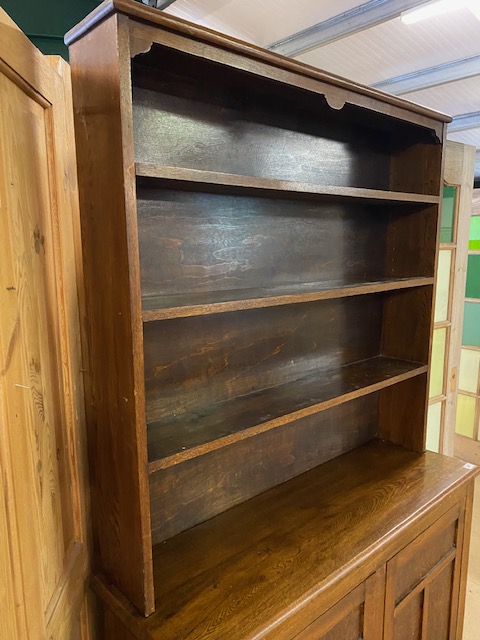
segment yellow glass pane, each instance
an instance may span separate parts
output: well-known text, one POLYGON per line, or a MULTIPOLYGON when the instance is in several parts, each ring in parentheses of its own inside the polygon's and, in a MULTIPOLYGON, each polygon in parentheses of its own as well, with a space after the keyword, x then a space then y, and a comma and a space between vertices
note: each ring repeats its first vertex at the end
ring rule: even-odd
POLYGON ((439 322, 447 320, 450 283, 452 252, 451 250, 441 250, 439 253, 439 257, 437 271, 437 282, 435 308, 435 312, 434 316, 435 322, 439 322))
POLYGON ((459 390, 467 391, 475 393, 477 392, 479 384, 480 360, 480 351, 476 351, 462 347, 461 352, 460 364, 459 381, 459 390))
POLYGON ((476 403, 476 398, 459 394, 457 400, 456 433, 473 439, 474 431, 474 427, 476 403))
POLYGON ((430 405, 428 409, 427 426, 427 433, 426 448, 431 451, 439 453, 440 439, 440 434, 442 411, 443 402, 437 402, 437 403, 430 405))
POLYGON ((440 329, 435 329, 433 333, 433 340, 431 366, 430 381, 430 397, 440 396, 443 392, 443 384, 445 360, 446 336, 446 331, 445 327, 440 329))

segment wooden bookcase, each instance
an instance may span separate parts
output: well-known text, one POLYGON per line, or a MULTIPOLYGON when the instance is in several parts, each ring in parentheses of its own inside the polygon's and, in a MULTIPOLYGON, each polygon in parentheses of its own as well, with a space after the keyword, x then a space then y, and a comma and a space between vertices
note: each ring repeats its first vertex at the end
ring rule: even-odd
POLYGON ((411 638, 419 624, 436 638, 459 638, 474 470, 439 455, 424 453, 429 361, 445 116, 166 15, 130 0, 109 0, 67 36, 71 56, 82 213, 89 367, 86 375, 96 571, 94 587, 103 605, 103 638, 193 640, 411 638))

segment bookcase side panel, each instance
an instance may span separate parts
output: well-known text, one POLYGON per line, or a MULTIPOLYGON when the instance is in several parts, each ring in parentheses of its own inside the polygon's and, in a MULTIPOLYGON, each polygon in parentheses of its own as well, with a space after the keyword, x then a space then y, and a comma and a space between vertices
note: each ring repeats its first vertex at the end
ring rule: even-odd
POLYGON ((113 15, 99 24, 70 47, 72 69, 86 293, 89 364, 85 374, 87 393, 87 412, 96 571, 104 573, 147 616, 154 608, 153 579, 144 402, 142 330, 135 206, 135 179, 132 171, 131 111, 129 81, 128 21, 124 16, 113 15))

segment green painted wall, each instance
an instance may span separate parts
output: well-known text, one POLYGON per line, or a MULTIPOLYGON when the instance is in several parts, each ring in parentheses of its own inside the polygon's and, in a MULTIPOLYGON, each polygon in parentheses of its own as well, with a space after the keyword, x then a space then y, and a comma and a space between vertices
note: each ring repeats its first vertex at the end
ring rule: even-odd
POLYGON ((72 27, 80 21, 91 11, 100 4, 102 0, 0 0, 0 5, 29 37, 36 46, 43 52, 47 54, 59 54, 68 60, 68 51, 63 42, 64 34, 72 27))

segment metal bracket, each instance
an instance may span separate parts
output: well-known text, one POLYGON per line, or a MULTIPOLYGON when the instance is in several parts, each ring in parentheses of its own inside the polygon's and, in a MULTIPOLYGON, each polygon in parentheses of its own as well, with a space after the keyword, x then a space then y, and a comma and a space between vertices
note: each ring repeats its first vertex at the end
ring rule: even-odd
POLYGON ((137 2, 139 2, 149 6, 160 10, 164 10, 165 9, 175 2, 177 0, 137 0, 137 2))

